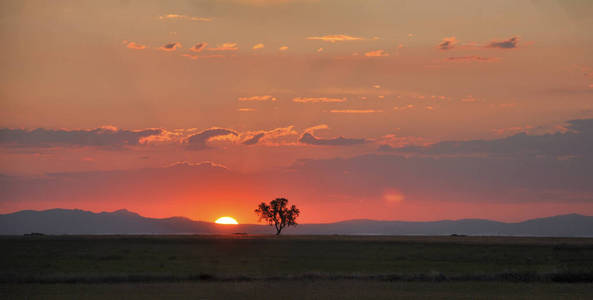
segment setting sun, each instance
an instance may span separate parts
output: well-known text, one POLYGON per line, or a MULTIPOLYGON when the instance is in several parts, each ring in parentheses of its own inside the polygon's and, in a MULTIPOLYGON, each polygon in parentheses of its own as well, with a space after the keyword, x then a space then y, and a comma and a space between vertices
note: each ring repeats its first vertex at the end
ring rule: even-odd
POLYGON ((220 224, 238 224, 238 223, 234 218, 230 217, 221 217, 215 221, 215 223, 220 224))

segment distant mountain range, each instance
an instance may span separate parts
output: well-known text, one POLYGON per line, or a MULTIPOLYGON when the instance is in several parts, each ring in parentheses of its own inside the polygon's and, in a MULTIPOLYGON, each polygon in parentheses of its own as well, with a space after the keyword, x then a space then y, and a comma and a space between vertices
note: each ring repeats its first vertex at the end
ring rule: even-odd
MULTIPOLYGON (((267 225, 244 224, 238 225, 221 225, 208 222, 196 221, 181 217, 174 217, 161 219, 144 217, 136 213, 125 210, 96 213, 80 210, 53 209, 42 211, 26 210, 0 216, 0 235, 19 235, 31 233, 56 234, 226 234, 230 233, 271 234, 275 231, 267 225)), ((529 220, 523 222, 509 223, 478 219, 449 220, 426 222, 355 220, 323 224, 304 224, 285 229, 284 234, 332 234, 355 235, 456 235, 525 236, 588 237, 593 237, 593 216, 585 216, 577 214, 569 214, 529 220)))

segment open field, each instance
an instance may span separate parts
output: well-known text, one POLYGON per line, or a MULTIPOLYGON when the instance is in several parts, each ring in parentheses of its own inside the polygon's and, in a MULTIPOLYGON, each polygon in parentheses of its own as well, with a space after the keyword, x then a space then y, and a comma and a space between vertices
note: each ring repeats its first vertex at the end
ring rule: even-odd
POLYGON ((1 293, 21 298, 38 295, 50 298, 54 295, 88 296, 128 294, 126 290, 148 295, 177 296, 181 294, 210 298, 229 298, 235 293, 251 297, 262 297, 261 291, 294 290, 294 298, 311 290, 314 297, 326 298, 343 290, 353 298, 363 291, 373 298, 389 298, 393 296, 425 296, 440 297, 467 296, 472 298, 483 293, 493 296, 531 296, 539 294, 552 297, 587 295, 593 293, 593 239, 472 237, 289 236, 65 236, 14 237, 0 237, 0 271, 1 293))
POLYGON ((451 299, 589 299, 593 293, 593 284, 586 284, 483 282, 398 282, 347 280, 324 280, 318 281, 300 280, 279 282, 271 281, 249 282, 197 282, 151 283, 101 284, 32 284, 0 286, 0 294, 10 295, 6 299, 16 298, 21 299, 139 299, 276 299, 281 295, 281 299, 405 299, 418 298, 451 299))

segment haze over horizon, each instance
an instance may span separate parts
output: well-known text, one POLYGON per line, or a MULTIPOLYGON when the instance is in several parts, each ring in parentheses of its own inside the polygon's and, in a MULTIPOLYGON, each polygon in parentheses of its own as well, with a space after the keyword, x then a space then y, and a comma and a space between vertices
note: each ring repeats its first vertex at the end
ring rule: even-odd
MULTIPOLYGON (((138 234, 142 235, 183 234, 197 235, 210 234, 219 234, 235 236, 254 235, 269 235, 276 230, 268 224, 238 224, 233 221, 232 225, 206 221, 193 220, 182 217, 156 218, 147 218, 127 210, 96 213, 82 210, 62 209, 39 211, 26 210, 10 214, 0 214, 0 235, 23 235, 27 236, 50 235, 121 235, 138 234)), ((585 216, 577 214, 569 214, 526 220, 519 222, 500 222, 492 220, 478 219, 441 220, 418 222, 371 220, 367 219, 347 220, 329 223, 302 223, 287 228, 283 233, 301 235, 380 235, 403 236, 409 235, 422 236, 445 236, 457 237, 466 235, 486 237, 490 236, 523 237, 593 237, 593 216, 585 216)))
MULTIPOLYGON (((0 213, 0 216, 5 215, 12 215, 27 212, 31 212, 40 213, 60 211, 63 212, 74 212, 89 213, 97 215, 105 214, 110 215, 125 215, 136 216, 144 218, 161 220, 166 219, 183 218, 193 221, 209 223, 216 223, 215 220, 207 220, 193 219, 189 217, 181 215, 174 215, 159 217, 151 217, 145 216, 133 211, 123 208, 110 211, 95 211, 76 208, 57 208, 45 209, 28 209, 4 213, 0 213)), ((418 221, 409 221, 394 219, 378 219, 364 218, 348 219, 326 222, 298 223, 298 225, 333 224, 342 222, 363 221, 392 222, 429 222, 452 221, 475 220, 481 220, 498 222, 511 224, 540 219, 569 216, 574 216, 593 217, 593 216, 586 215, 575 213, 566 213, 568 214, 553 215, 514 221, 506 221, 493 219, 473 218, 447 219, 438 219, 418 221)), ((237 223, 240 225, 268 225, 260 222, 254 222, 252 223, 237 223)), ((233 224, 222 224, 225 225, 235 225, 233 224)))
POLYGON ((283 196, 302 210, 299 223, 325 223, 354 219, 419 221, 476 218, 511 222, 572 213, 593 216, 593 2, 584 0, 494 1, 461 1, 455 6, 442 1, 366 0, 293 0, 109 1, 91 2, 60 1, 44 2, 26 0, 0 2, 0 39, 4 45, 0 53, 0 213, 57 208, 109 211, 125 208, 151 218, 179 216, 212 222, 222 216, 232 216, 241 223, 257 224, 256 204, 283 196))

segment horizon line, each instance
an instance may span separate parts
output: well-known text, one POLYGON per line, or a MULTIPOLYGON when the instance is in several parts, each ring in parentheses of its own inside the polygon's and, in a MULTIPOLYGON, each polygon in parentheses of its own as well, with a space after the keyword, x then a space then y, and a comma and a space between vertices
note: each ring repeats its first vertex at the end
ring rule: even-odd
MULTIPOLYGON (((527 218, 520 221, 514 221, 510 222, 484 218, 466 218, 452 219, 420 220, 411 221, 401 220, 386 220, 363 218, 351 219, 329 222, 305 223, 298 223, 298 225, 311 225, 332 224, 353 221, 363 221, 386 222, 397 222, 420 223, 440 222, 449 221, 478 220, 495 222, 507 224, 517 224, 533 220, 557 217, 563 216, 576 215, 586 217, 593 217, 593 216, 573 212, 571 213, 559 214, 540 217, 527 218)), ((0 213, 0 216, 15 214, 21 212, 31 211, 36 212, 43 212, 55 210, 78 211, 89 212, 95 214, 102 214, 100 213, 112 214, 121 211, 126 211, 147 219, 160 219, 183 218, 195 222, 201 222, 219 225, 212 221, 197 220, 189 217, 183 216, 155 217, 149 217, 128 209, 124 208, 111 211, 95 211, 77 208, 63 208, 55 207, 57 208, 41 209, 25 209, 4 213, 0 213)), ((238 225, 254 225, 265 226, 265 223, 239 223, 238 225)))

